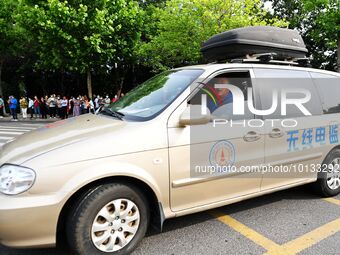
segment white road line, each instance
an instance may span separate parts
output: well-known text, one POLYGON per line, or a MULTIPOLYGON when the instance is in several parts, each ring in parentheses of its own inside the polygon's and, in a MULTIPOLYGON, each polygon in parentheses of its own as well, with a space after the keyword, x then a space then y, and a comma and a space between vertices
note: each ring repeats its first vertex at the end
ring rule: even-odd
POLYGON ((19 132, 27 132, 32 131, 34 130, 28 129, 10 129, 0 128, 0 133, 3 131, 19 132))
POLYGON ((13 132, 1 131, 0 129, 0 133, 3 135, 8 135, 6 134, 11 135, 20 135, 26 133, 24 132, 13 132))
POLYGON ((0 125, 0 148, 10 140, 15 139, 21 135, 31 131, 35 130, 40 127, 44 126, 45 125, 37 124, 27 124, 19 123, 22 125, 18 126, 14 126, 14 124, 13 124, 10 126, 0 125))
POLYGON ((5 131, 21 132, 28 132, 33 130, 30 129, 11 129, 1 128, 0 126, 0 132, 5 131))
MULTIPOLYGON (((20 125, 27 126, 40 127, 44 126, 45 124, 35 124, 23 123, 20 125)), ((49 123, 45 123, 47 124, 49 123)))
POLYGON ((15 137, 4 136, 0 136, 0 140, 9 140, 15 138, 15 137))
POLYGON ((34 127, 27 127, 13 126, 1 126, 0 124, 0 129, 18 129, 33 130, 37 128, 34 127))

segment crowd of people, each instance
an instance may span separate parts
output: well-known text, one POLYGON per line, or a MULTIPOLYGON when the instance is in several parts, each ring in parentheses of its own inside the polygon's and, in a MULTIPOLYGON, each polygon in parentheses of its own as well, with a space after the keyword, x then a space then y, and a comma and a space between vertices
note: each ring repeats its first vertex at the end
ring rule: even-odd
MULTIPOLYGON (((62 96, 53 94, 50 96, 41 97, 35 96, 32 98, 23 96, 18 100, 13 96, 9 96, 7 102, 13 121, 18 121, 17 113, 19 108, 22 115, 23 119, 31 118, 29 119, 38 118, 44 119, 51 118, 59 118, 64 119, 70 116, 78 116, 82 114, 91 113, 95 113, 101 106, 107 107, 111 103, 118 100, 117 94, 112 100, 108 95, 104 97, 94 95, 93 99, 89 98, 85 95, 83 96, 73 97, 67 98, 66 96, 62 96)), ((0 94, 0 118, 4 118, 5 101, 0 94)), ((124 96, 123 94, 120 96, 124 96)))

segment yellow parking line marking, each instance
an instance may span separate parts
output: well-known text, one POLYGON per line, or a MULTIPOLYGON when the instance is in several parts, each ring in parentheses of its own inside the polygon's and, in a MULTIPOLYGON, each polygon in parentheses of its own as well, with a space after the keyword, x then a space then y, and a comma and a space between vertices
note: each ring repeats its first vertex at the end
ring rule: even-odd
POLYGON ((325 198, 322 200, 324 200, 331 203, 338 205, 340 205, 340 200, 333 198, 325 198))
POLYGON ((267 238, 254 230, 250 228, 228 215, 224 215, 223 213, 215 211, 210 212, 216 219, 232 228, 233 229, 263 248, 270 251, 275 252, 276 255, 285 255, 294 254, 288 252, 284 249, 278 244, 267 238))
POLYGON ((340 231, 340 218, 336 219, 305 234, 297 238, 282 245, 280 245, 262 235, 256 231, 248 227, 230 216, 217 211, 213 211, 209 213, 218 220, 244 236, 255 243, 260 246, 267 250, 266 255, 289 255, 296 254, 318 243, 324 239, 340 231))
MULTIPOLYGON (((316 244, 326 238, 340 231, 340 218, 337 219, 322 226, 306 234, 305 234, 294 240, 290 241, 282 246, 284 249, 294 253, 297 253, 316 244)), ((275 252, 271 252, 270 254, 275 254, 275 252)))

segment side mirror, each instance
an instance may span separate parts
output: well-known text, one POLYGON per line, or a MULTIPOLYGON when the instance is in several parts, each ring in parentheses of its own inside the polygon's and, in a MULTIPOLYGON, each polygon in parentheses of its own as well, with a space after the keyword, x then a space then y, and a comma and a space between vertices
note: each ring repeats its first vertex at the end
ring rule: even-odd
POLYGON ((202 106, 200 105, 188 105, 188 106, 185 110, 181 115, 180 118, 179 123, 181 126, 194 125, 201 125, 206 124, 210 122, 211 118, 210 110, 207 107, 206 112, 206 114, 202 114, 202 106))

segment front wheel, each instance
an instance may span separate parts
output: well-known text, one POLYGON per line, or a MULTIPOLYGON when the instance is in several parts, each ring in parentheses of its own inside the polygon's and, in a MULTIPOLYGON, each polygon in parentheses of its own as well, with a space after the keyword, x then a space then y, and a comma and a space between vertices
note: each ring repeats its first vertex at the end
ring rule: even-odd
POLYGON ((316 184, 316 187, 321 194, 326 197, 334 196, 340 193, 340 150, 339 149, 331 151, 324 161, 323 165, 322 166, 322 170, 319 174, 318 176, 318 180, 316 184))
POLYGON ((70 247, 78 254, 83 255, 108 255, 129 254, 134 250, 147 231, 149 220, 149 213, 147 200, 141 191, 138 189, 126 184, 114 183, 116 184, 105 184, 97 187, 84 198, 69 216, 67 226, 67 235, 70 247))

